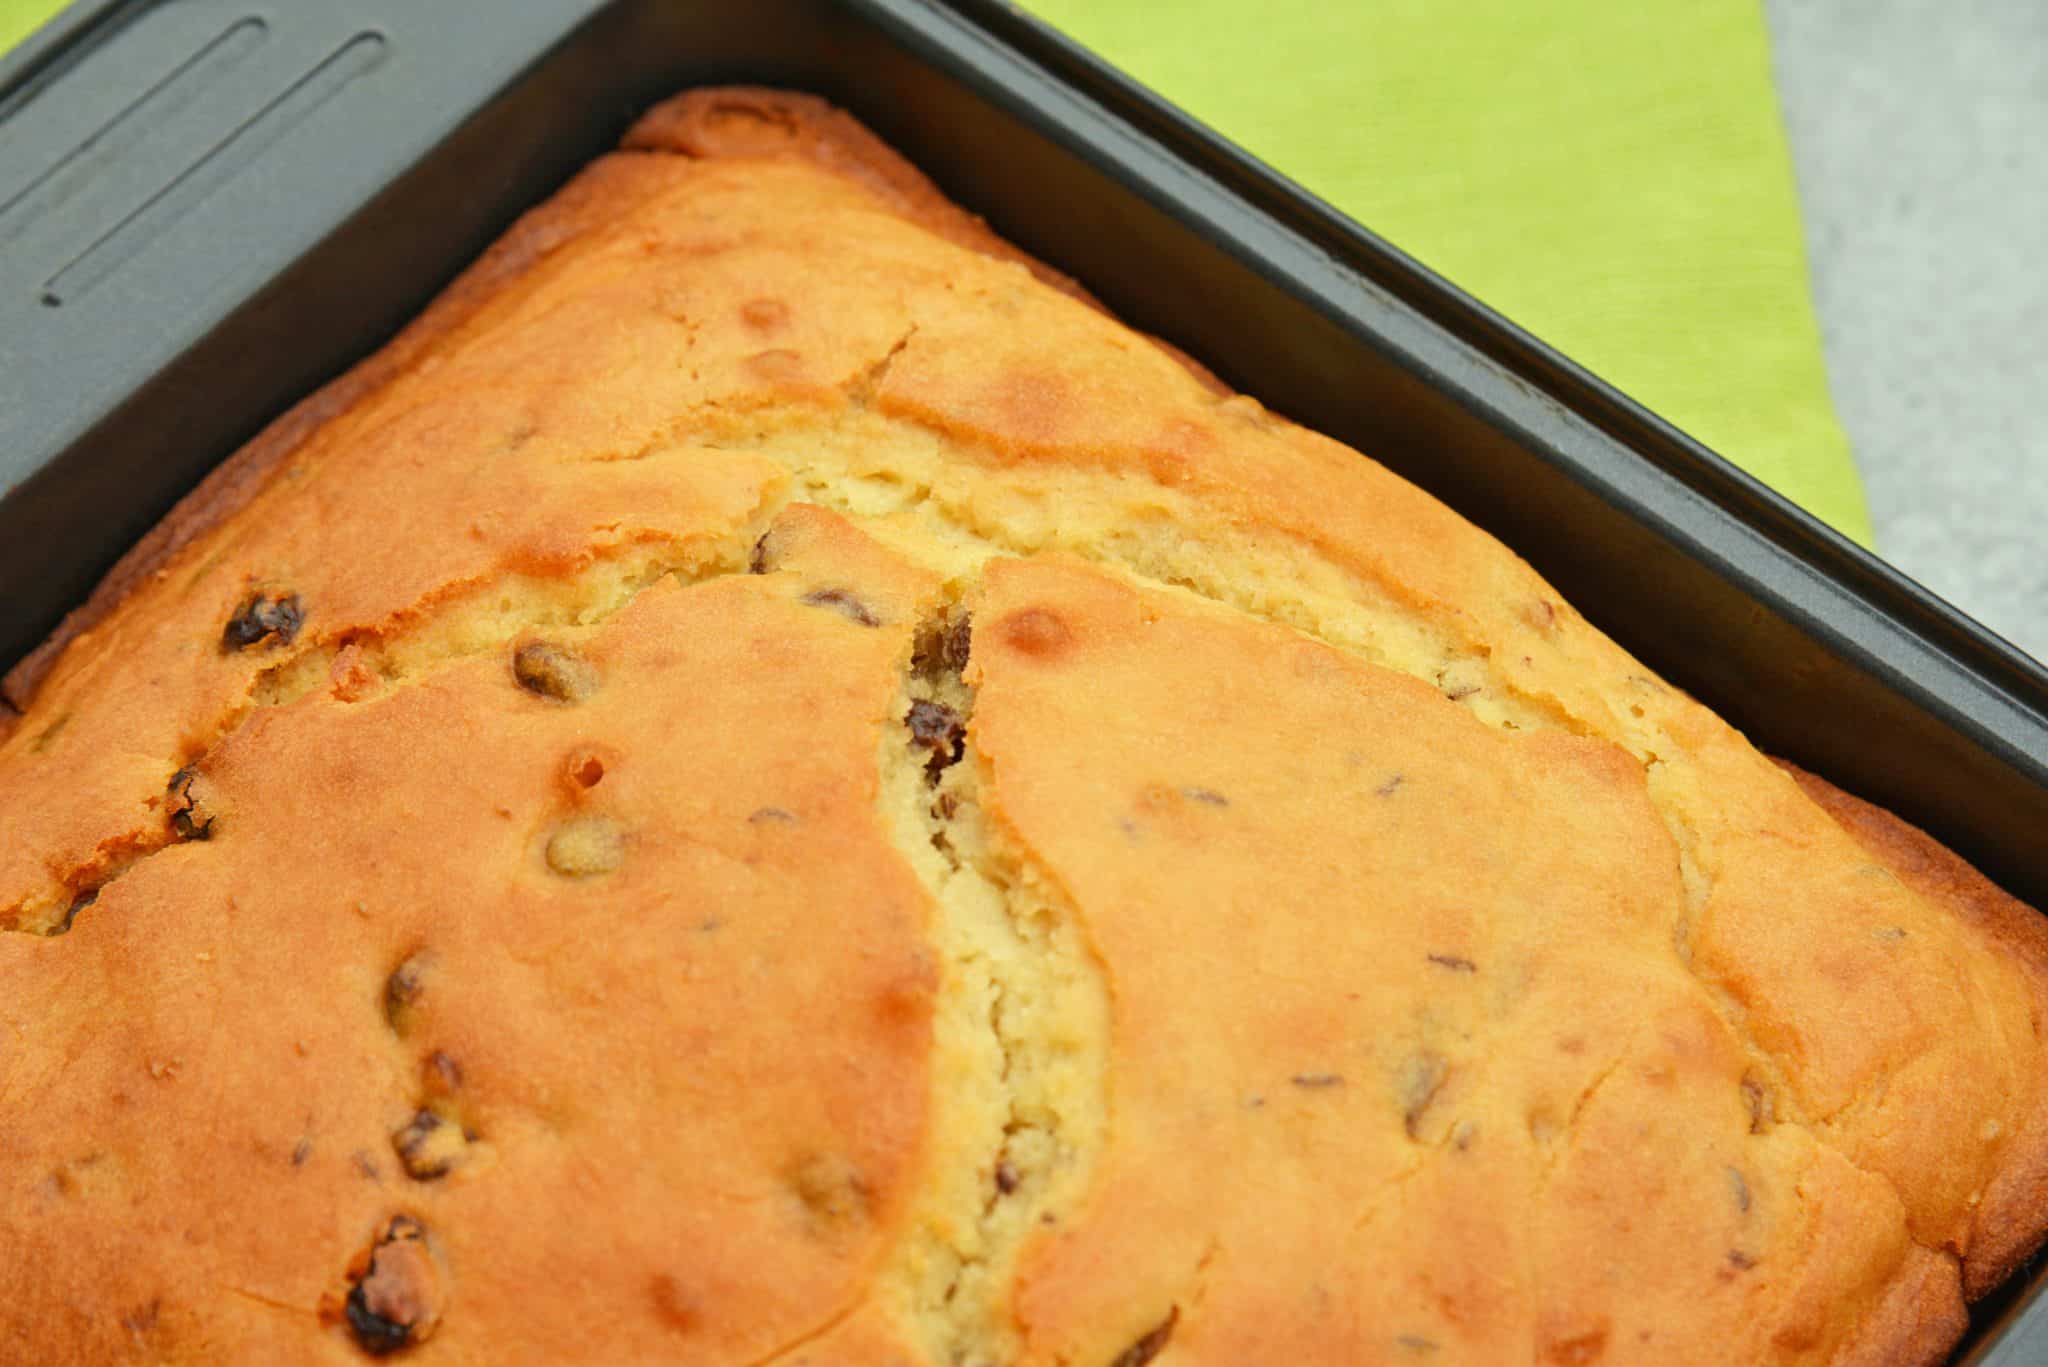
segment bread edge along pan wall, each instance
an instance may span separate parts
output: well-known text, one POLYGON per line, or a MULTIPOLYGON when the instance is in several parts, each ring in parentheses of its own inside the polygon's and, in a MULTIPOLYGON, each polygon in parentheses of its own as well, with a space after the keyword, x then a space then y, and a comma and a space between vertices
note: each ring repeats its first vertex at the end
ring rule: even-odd
MULTIPOLYGON (((387 0, 79 0, 0 66, 0 667, 30 649, 182 492, 275 414, 384 340, 518 215, 612 143, 638 110, 685 85, 738 80, 806 88, 846 106, 1010 239, 1078 277, 1127 320, 1173 341, 1276 409, 1370 453, 1502 538, 1614 638, 1742 727, 1756 742, 1920 823, 2028 902, 2048 907, 2048 675, 2039 665, 1392 248, 1022 13, 995 0, 590 0, 426 6, 387 0)), ((2032 1270, 1979 1307, 1959 1361, 2007 1365, 2048 1360, 2048 1309, 2032 1270)))

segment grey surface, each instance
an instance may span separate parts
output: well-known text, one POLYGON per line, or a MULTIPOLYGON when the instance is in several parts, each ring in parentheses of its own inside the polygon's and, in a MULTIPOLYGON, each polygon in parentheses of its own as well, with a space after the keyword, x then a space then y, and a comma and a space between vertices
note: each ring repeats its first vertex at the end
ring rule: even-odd
POLYGON ((1832 393, 1865 478, 1880 551, 1893 563, 2038 658, 2048 659, 2048 0, 1766 0, 1777 78, 1797 175, 1832 393))

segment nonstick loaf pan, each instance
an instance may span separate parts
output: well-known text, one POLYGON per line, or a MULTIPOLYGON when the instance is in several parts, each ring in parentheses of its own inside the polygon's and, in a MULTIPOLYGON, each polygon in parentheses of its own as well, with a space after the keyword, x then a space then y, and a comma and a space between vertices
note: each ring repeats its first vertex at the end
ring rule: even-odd
MULTIPOLYGON (((0 668, 27 654, 182 493, 272 417, 391 334, 518 215, 609 145, 647 104, 693 83, 743 81, 808 89, 848 108, 1010 239, 1080 279, 1113 309, 1299 421, 1366 451, 1509 543, 1608 634, 1744 729, 1757 742, 1924 826, 2028 903, 2048 903, 2048 672, 2010 646, 1344 217, 1010 6, 925 0, 591 0, 422 6, 387 0, 80 0, 0 66, 0 668)), ((2006 1364, 2048 1361, 2048 1318, 2032 1268, 1980 1307, 1959 1361, 2006 1364)))

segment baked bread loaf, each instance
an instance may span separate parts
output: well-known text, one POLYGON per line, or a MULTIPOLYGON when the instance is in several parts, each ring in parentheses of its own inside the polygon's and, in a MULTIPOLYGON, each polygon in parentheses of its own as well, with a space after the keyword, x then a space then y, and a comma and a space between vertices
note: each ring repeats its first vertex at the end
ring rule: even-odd
POLYGON ((671 101, 510 234, 391 346, 278 422, 182 506, 9 684, 14 716, 0 746, 0 1250, 0 1338, 11 1361, 349 1362, 393 1352, 428 1361, 997 1364, 1933 1362, 2048 1222, 2043 924, 1923 835, 1770 759, 1596 632, 1509 551, 1363 457, 1266 413, 1001 244, 846 117, 804 96, 727 88, 671 101))

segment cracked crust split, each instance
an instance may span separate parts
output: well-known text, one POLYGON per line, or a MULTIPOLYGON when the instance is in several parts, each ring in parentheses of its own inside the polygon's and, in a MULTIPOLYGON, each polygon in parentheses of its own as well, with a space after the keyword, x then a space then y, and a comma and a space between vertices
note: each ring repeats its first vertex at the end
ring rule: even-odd
POLYGON ((898 1249, 889 1274, 899 1313, 919 1328, 933 1362, 979 1367, 1020 1360, 1022 1348, 1011 1302, 1017 1259, 1028 1236, 1060 1222, 1085 1188, 1107 1119, 1103 1090, 1107 1003, 1102 969, 1071 906, 987 816, 980 797, 991 776, 972 742, 974 693, 962 675, 972 659, 972 608, 955 599, 923 622, 895 710, 902 729, 883 740, 881 798, 907 857, 930 892, 934 908, 933 942, 943 964, 937 1018, 933 1145, 937 1153, 924 1199, 913 1214, 914 1235, 898 1249))

